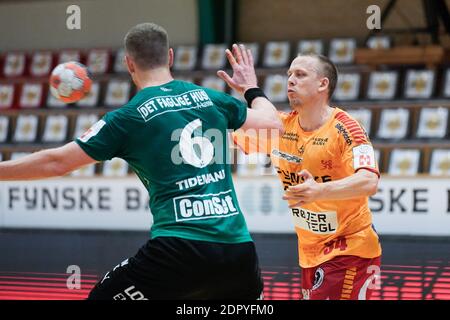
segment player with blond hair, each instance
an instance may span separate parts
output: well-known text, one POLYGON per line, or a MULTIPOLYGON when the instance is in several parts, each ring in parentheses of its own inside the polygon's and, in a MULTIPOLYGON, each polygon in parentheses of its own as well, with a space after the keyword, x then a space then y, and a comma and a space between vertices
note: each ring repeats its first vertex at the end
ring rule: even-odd
MULTIPOLYGON (((299 263, 302 269, 302 291, 304 299, 370 299, 373 291, 379 289, 381 248, 378 236, 372 223, 372 215, 368 205, 368 197, 376 193, 380 176, 371 143, 365 131, 355 119, 342 109, 330 105, 330 100, 336 86, 338 74, 335 66, 327 57, 319 55, 299 55, 292 62, 288 71, 288 83, 287 92, 292 112, 278 114, 283 123, 284 134, 278 138, 247 135, 239 130, 234 136, 235 141, 246 153, 259 152, 269 154, 285 191, 283 198, 288 201, 298 240, 299 263)), ((224 79, 232 87, 239 87, 228 79, 224 79)))

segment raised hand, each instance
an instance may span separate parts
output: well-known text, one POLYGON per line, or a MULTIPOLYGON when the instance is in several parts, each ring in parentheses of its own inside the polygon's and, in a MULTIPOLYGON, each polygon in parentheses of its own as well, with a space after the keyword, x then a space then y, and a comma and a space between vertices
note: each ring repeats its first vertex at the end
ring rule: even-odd
POLYGON ((232 88, 239 93, 242 94, 248 89, 257 87, 257 79, 254 67, 254 63, 252 54, 250 49, 246 49, 244 45, 233 44, 232 48, 233 54, 228 48, 226 51, 226 56, 233 70, 233 74, 231 78, 225 71, 221 70, 217 71, 217 75, 222 79, 232 88))

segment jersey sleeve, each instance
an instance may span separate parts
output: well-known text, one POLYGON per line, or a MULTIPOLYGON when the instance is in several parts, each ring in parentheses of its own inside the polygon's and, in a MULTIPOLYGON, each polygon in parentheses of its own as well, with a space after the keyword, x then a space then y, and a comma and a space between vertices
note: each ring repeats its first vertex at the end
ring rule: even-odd
POLYGON ((96 123, 82 135, 74 140, 91 158, 92 158, 98 161, 102 161, 109 160, 115 157, 121 157, 126 139, 126 133, 121 126, 118 125, 119 121, 114 115, 106 114, 103 118, 96 123))
POLYGON ((342 112, 342 114, 337 116, 338 120, 341 122, 342 130, 345 134, 340 136, 340 143, 342 152, 342 161, 346 167, 355 172, 362 169, 365 169, 375 173, 380 177, 380 174, 373 147, 367 134, 358 122, 346 114, 342 112))
POLYGON ((227 128, 235 130, 239 128, 243 125, 246 120, 247 116, 247 104, 227 94, 217 91, 209 89, 207 92, 217 106, 219 110, 228 120, 228 124, 227 128))

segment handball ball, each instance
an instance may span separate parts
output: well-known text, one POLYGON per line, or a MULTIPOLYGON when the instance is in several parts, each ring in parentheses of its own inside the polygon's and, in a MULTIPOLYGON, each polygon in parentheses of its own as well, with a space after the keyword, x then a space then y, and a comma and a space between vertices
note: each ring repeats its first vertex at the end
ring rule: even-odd
POLYGON ((84 98, 90 91, 92 83, 87 67, 80 63, 72 61, 70 62, 62 63, 55 67, 51 73, 49 86, 50 88, 51 94, 59 100, 65 103, 74 103, 84 98))

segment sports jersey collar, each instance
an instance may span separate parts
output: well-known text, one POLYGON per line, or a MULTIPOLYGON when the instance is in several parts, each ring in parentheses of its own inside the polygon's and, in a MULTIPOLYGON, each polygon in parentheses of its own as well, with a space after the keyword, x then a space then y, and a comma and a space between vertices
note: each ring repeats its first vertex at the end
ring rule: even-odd
POLYGON ((142 88, 139 92, 144 90, 147 89, 151 89, 167 86, 172 84, 176 81, 179 81, 175 79, 173 79, 171 80, 170 81, 160 85, 154 86, 150 86, 142 88))
POLYGON ((334 109, 331 115, 327 121, 320 127, 315 130, 311 131, 306 131, 300 126, 299 119, 299 115, 298 113, 295 119, 296 125, 300 133, 305 136, 310 136, 315 134, 320 131, 324 128, 328 127, 333 121, 337 112, 342 110, 338 109, 340 108, 334 107, 334 109))

